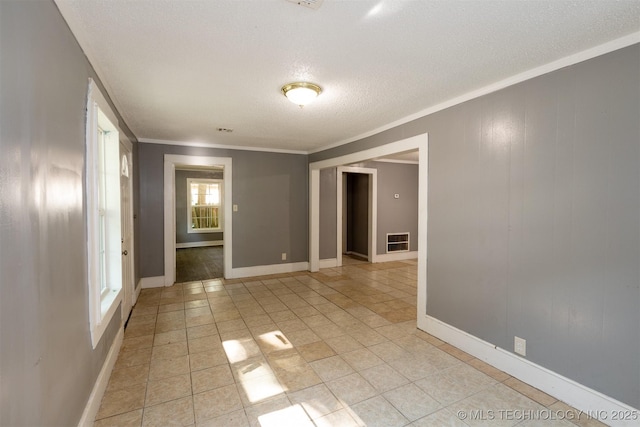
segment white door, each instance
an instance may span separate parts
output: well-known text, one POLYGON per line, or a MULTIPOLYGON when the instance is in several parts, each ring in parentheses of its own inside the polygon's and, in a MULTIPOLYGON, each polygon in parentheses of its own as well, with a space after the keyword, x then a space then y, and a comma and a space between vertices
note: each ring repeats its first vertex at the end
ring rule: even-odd
POLYGON ((133 179, 131 144, 127 139, 122 139, 120 143, 120 172, 121 200, 121 225, 122 231, 121 235, 122 249, 122 285, 124 293, 122 308, 122 317, 125 322, 128 318, 135 300, 134 276, 133 231, 133 207, 132 202, 133 198, 132 177, 133 179))

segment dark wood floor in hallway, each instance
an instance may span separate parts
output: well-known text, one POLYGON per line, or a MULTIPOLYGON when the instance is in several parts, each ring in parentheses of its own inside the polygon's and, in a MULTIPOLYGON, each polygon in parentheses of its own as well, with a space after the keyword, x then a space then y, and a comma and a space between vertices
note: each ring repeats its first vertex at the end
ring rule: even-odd
POLYGON ((209 246, 211 247, 188 248, 176 249, 176 282, 181 283, 195 281, 214 279, 223 277, 223 246, 209 246))

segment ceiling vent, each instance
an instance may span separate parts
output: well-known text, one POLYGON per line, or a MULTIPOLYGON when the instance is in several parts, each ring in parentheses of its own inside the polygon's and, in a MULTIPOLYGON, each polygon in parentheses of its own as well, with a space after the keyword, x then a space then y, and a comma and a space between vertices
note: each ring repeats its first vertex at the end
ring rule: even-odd
POLYGON ((287 0, 290 2, 313 9, 317 10, 322 4, 324 0, 287 0))

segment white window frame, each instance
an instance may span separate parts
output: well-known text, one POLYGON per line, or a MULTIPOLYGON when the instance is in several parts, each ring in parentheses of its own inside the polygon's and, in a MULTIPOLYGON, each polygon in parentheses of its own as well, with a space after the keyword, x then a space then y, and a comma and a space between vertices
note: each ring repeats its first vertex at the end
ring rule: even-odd
POLYGON ((86 132, 86 161, 85 165, 87 248, 87 281, 89 302, 90 325, 92 345, 96 347, 120 304, 123 296, 122 281, 120 187, 119 130, 116 116, 93 80, 89 79, 86 132), (104 133, 104 169, 99 168, 100 153, 98 149, 100 128, 104 133), (100 242, 100 227, 104 227, 104 248, 100 242))
POLYGON ((193 178, 187 178, 187 232, 190 233, 205 233, 222 232, 224 225, 223 205, 224 201, 224 189, 223 180, 217 179, 193 178), (218 227, 214 228, 206 228, 194 229, 191 227, 192 221, 191 189, 191 184, 194 183, 214 184, 218 184, 219 191, 220 193, 219 204, 214 206, 218 207, 218 213, 219 217, 218 222, 218 227))

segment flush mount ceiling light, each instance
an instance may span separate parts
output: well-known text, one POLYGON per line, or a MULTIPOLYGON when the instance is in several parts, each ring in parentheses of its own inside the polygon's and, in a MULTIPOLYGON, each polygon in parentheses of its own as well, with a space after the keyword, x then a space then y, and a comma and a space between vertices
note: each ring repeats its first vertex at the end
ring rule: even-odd
POLYGON ((281 90, 284 95, 293 103, 302 107, 315 99, 322 91, 321 87, 315 84, 306 82, 295 82, 284 85, 281 90))

